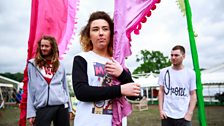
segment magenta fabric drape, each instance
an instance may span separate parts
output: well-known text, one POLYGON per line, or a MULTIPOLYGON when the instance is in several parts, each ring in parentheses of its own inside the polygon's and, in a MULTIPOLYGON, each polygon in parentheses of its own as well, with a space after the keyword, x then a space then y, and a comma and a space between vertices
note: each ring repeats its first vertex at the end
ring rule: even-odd
MULTIPOLYGON (((37 46, 37 42, 40 38, 41 36, 46 35, 50 35, 55 37, 58 43, 59 51, 60 58, 62 58, 62 54, 63 54, 68 50, 67 46, 70 42, 71 37, 74 33, 74 26, 77 22, 76 21, 76 17, 75 17, 78 9, 77 7, 79 4, 79 0, 32 0, 31 12, 30 31, 28 43, 28 50, 27 61, 35 56, 35 54, 37 46)), ((20 115, 19 125, 22 126, 26 126, 26 114, 27 92, 27 84, 28 80, 27 73, 27 65, 24 71, 24 81, 23 79, 24 84, 23 88, 24 92, 22 96, 22 99, 20 107, 21 110, 20 115)))
POLYGON ((77 6, 78 0, 33 0, 32 3, 31 23, 30 26, 30 35, 28 43, 28 59, 33 58, 35 54, 35 50, 37 46, 37 42, 43 34, 44 35, 51 35, 55 37, 58 43, 60 57, 67 50, 67 46, 70 41, 73 31, 75 22, 76 24, 75 17, 77 10, 77 6))
MULTIPOLYGON (((134 31, 135 34, 139 34, 139 30, 140 30, 142 26, 141 23, 145 23, 147 20, 146 16, 147 17, 151 16, 151 10, 157 9, 155 4, 160 2, 160 0, 115 0, 114 21, 114 38, 113 57, 125 67, 124 65, 125 59, 126 58, 131 55, 131 48, 130 50, 131 44, 130 45, 131 37, 131 33, 134 31)), ((113 126, 121 126, 122 124, 121 125, 122 118, 130 114, 131 112, 131 106, 124 97, 122 97, 114 100, 113 105, 113 121, 112 119, 113 126)), ((120 83, 115 83, 118 84, 120 83)))

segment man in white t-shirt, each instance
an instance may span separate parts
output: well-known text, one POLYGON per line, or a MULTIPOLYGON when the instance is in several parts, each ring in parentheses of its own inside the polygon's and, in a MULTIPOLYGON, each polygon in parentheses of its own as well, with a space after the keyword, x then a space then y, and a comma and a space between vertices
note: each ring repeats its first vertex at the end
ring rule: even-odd
POLYGON ((197 101, 196 94, 196 80, 195 73, 193 70, 185 68, 183 64, 183 61, 185 57, 185 50, 183 46, 178 45, 174 47, 173 48, 171 52, 171 58, 172 66, 162 69, 160 73, 158 83, 160 86, 159 94, 158 99, 159 97, 159 107, 160 115, 162 126, 191 126, 191 121, 193 114, 194 109, 197 101))

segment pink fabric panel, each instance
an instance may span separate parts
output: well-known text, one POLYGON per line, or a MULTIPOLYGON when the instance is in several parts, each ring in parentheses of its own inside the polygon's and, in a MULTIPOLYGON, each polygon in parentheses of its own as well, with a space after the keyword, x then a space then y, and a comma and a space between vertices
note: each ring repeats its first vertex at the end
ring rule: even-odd
MULTIPOLYGON (((131 55, 131 48, 130 50, 131 44, 130 45, 131 37, 131 33, 134 31, 135 34, 139 34, 139 30, 140 30, 142 26, 141 23, 145 23, 148 19, 145 17, 149 17, 151 14, 151 10, 157 9, 156 8, 155 4, 160 2, 160 0, 115 0, 114 21, 114 41, 113 46, 114 44, 113 51, 113 56, 118 62, 122 64, 123 67, 125 67, 124 63, 126 58, 131 55)), ((121 126, 122 118, 130 114, 131 112, 131 106, 124 97, 122 97, 114 100, 113 105, 113 121, 112 119, 113 126, 121 126)), ((114 84, 118 86, 119 83, 114 84)))
POLYGON ((134 32, 135 34, 139 34, 139 30, 141 29, 141 23, 145 23, 148 19, 145 17, 149 17, 151 14, 151 10, 157 9, 155 4, 160 2, 160 0, 127 0, 123 1, 119 0, 115 0, 114 20, 115 25, 114 28, 115 35, 114 36, 114 51, 113 57, 123 65, 124 65, 124 59, 129 56, 131 55, 130 43, 131 39, 131 32, 135 31, 134 32))
MULTIPOLYGON (((51 35, 55 37, 58 43, 60 58, 64 54, 67 49, 67 46, 70 42, 74 29, 74 25, 76 24, 75 17, 78 9, 77 8, 78 3, 79 5, 79 0, 32 0, 31 15, 30 27, 30 31, 28 43, 28 52, 27 61, 35 56, 35 54, 37 46, 37 41, 40 39, 42 35, 51 35)), ((22 100, 20 106, 21 111, 20 114, 19 126, 26 126, 26 117, 27 89, 27 84, 28 80, 27 73, 27 66, 24 71, 24 81, 23 79, 24 84, 23 88, 24 92, 22 96, 22 100)))
POLYGON ((75 21, 75 17, 77 9, 76 6, 79 1, 77 0, 34 0, 36 1, 31 1, 35 4, 32 8, 33 13, 31 15, 31 19, 34 19, 33 24, 31 24, 31 27, 29 40, 28 45, 29 43, 29 48, 33 49, 28 51, 29 55, 29 59, 34 57, 37 45, 37 41, 39 40, 42 35, 51 35, 55 37, 58 42, 60 57, 67 49, 67 45, 69 42, 73 33, 75 21))

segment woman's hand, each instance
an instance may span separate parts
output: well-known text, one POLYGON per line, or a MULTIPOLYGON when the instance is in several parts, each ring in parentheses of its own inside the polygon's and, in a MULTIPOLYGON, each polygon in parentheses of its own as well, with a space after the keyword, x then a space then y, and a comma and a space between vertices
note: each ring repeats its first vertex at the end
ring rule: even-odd
POLYGON ((140 84, 134 83, 126 83, 128 84, 121 85, 121 94, 125 96, 139 96, 140 94, 140 84))
POLYGON ((35 117, 30 117, 32 118, 28 118, 28 122, 30 123, 30 126, 33 126, 35 122, 35 117))
POLYGON ((74 120, 75 115, 74 112, 69 112, 69 118, 70 120, 74 120))
POLYGON ((114 76, 115 77, 119 77, 121 74, 123 70, 123 67, 119 64, 121 63, 117 62, 113 57, 111 62, 107 62, 105 65, 105 69, 108 74, 114 76))

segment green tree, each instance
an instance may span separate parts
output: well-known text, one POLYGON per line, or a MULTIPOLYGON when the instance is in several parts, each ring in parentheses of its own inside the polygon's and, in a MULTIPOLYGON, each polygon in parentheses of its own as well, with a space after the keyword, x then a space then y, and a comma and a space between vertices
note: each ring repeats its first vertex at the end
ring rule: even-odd
POLYGON ((8 78, 21 82, 22 82, 23 78, 23 73, 18 72, 16 73, 11 73, 8 72, 4 73, 0 73, 0 75, 1 75, 8 78))
POLYGON ((151 73, 149 72, 154 73, 159 73, 160 69, 162 69, 163 68, 171 65, 171 63, 168 57, 169 56, 165 56, 159 51, 155 51, 141 50, 140 55, 136 55, 137 59, 136 60, 137 62, 141 62, 140 66, 135 69, 133 73, 134 74, 151 73))

